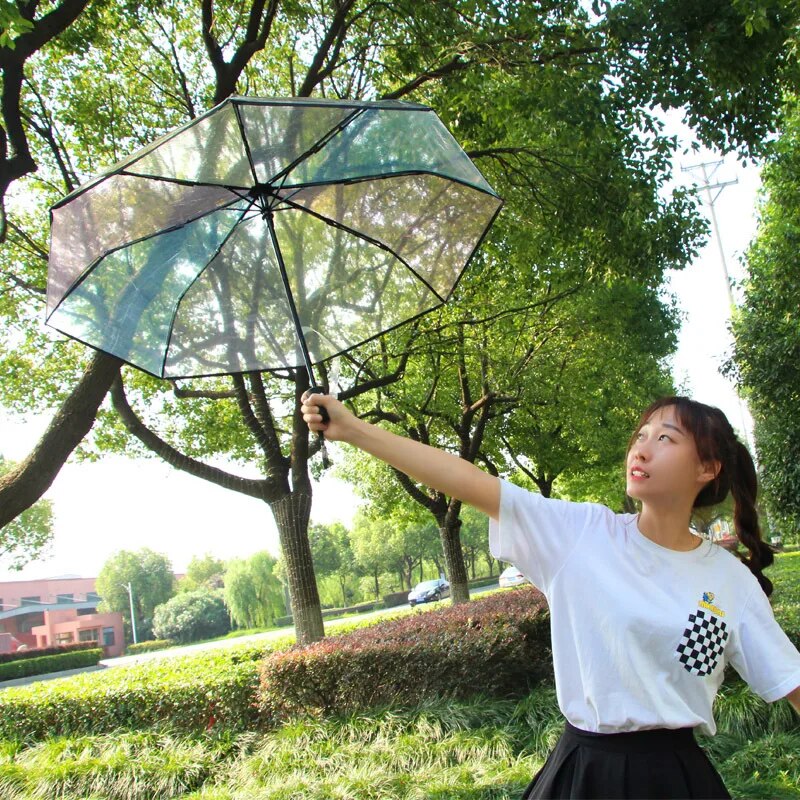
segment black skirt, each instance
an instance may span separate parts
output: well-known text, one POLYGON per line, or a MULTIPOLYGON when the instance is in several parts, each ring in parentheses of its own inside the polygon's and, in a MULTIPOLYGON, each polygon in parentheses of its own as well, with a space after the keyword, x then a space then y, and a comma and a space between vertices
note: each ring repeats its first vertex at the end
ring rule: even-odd
POLYGON ((525 791, 523 800, 535 798, 651 798, 731 798, 720 777, 704 752, 697 743, 692 729, 661 729, 611 734, 601 734, 582 731, 567 723, 564 733, 543 767, 525 791))

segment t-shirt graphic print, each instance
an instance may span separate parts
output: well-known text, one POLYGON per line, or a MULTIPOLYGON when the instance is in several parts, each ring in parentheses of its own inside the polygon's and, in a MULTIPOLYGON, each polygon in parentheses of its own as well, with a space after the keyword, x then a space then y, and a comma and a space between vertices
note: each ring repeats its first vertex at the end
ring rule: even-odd
POLYGON ((710 612, 698 608, 694 613, 690 614, 688 626, 685 630, 677 649, 678 658, 687 672, 702 677, 710 674, 720 662, 729 634, 727 628, 726 623, 710 612))

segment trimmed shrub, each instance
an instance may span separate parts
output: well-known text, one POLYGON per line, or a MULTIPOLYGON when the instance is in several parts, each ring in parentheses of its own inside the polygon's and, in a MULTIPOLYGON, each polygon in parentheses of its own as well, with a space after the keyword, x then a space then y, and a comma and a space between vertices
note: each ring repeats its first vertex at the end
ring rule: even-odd
POLYGON ((158 639, 171 639, 183 644, 214 638, 227 634, 231 628, 230 618, 221 593, 202 589, 195 591, 180 593, 155 609, 153 623, 153 631, 158 639))
POLYGON ((102 648, 93 648, 21 660, 0 664, 0 680, 6 680, 62 671, 95 665, 104 655, 102 648))
POLYGON ((478 693, 496 697, 523 696, 533 685, 552 675, 549 621, 543 596, 530 586, 515 591, 497 593, 469 603, 426 612, 422 612, 269 656, 262 665, 259 703, 271 719, 284 719, 299 714, 347 713, 387 703, 414 705, 426 699, 440 697, 465 698, 478 693))
POLYGON ((127 645, 125 651, 125 655, 132 655, 163 650, 176 646, 176 642, 170 639, 156 639, 127 645))
POLYGON ((405 591, 392 593, 383 596, 383 601, 384 607, 389 608, 404 604, 408 602, 408 597, 409 591, 405 591))
MULTIPOLYGON (((56 735, 76 735, 109 733, 115 730, 168 730, 184 733, 196 733, 211 729, 239 731, 258 727, 259 715, 255 703, 258 685, 258 666, 269 647, 248 645, 221 649, 192 656, 162 659, 149 663, 115 668, 29 686, 9 688, 0 692, 0 739, 25 739, 28 743, 56 735)), ((287 646, 285 639, 270 646, 287 646)))
POLYGON ((97 648, 97 642, 81 642, 72 644, 25 650, 21 650, 11 653, 4 653, 0 654, 0 664, 8 662, 59 654, 97 648))

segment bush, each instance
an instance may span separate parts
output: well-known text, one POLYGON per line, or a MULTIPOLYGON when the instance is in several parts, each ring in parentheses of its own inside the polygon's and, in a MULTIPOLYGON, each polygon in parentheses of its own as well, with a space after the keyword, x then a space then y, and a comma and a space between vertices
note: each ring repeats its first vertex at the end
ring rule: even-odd
POLYGON ((533 685, 552 674, 548 614, 543 596, 530 586, 516 591, 499 593, 465 604, 419 613, 269 656, 262 665, 259 703, 269 718, 282 719, 304 713, 346 713, 386 703, 410 705, 435 697, 465 698, 478 693, 496 697, 522 696, 533 685))
POLYGON ((390 594, 384 595, 383 600, 384 607, 390 608, 404 604, 408 602, 408 591, 404 591, 400 592, 395 592, 390 594))
POLYGON ((156 639, 127 645, 125 651, 126 655, 132 655, 163 650, 176 646, 176 642, 170 639, 156 639))
POLYGON ((158 639, 170 639, 183 644, 222 636, 229 632, 231 627, 229 615, 221 594, 203 589, 177 594, 165 603, 157 606, 154 613, 153 630, 158 639))
MULTIPOLYGON (((268 647, 246 645, 221 649, 192 656, 163 659, 149 663, 115 668, 29 686, 0 690, 0 739, 24 739, 28 742, 41 740, 49 736, 111 733, 116 730, 168 730, 184 733, 199 733, 211 728, 240 731, 257 727, 259 717, 255 702, 258 684, 258 667, 268 647)), ((285 646, 289 643, 284 639, 271 646, 285 646)))
POLYGON ((102 648, 95 647, 87 649, 14 661, 0 664, 0 680, 6 680, 62 671, 95 665, 104 655, 102 648))

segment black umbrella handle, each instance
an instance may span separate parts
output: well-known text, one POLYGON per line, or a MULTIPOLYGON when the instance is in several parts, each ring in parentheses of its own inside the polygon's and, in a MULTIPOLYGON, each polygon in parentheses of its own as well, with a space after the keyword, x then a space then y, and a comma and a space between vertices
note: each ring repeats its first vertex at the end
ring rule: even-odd
MULTIPOLYGON (((327 394, 326 390, 321 387, 312 385, 307 391, 309 395, 314 394, 319 394, 323 395, 327 394)), ((318 406, 320 415, 321 415, 323 424, 327 424, 330 420, 329 414, 324 406, 318 406)))

